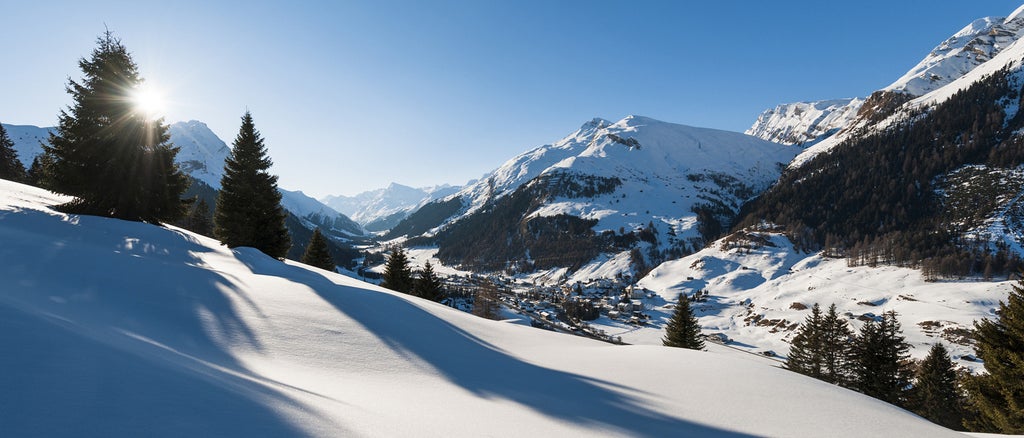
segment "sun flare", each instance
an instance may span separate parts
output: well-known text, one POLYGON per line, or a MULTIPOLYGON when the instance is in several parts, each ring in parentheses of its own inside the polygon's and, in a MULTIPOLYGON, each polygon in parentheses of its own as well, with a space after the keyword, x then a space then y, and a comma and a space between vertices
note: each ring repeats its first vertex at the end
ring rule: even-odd
POLYGON ((131 100, 135 108, 149 117, 158 117, 162 116, 165 109, 165 102, 162 94, 158 89, 144 84, 134 90, 131 94, 131 100))

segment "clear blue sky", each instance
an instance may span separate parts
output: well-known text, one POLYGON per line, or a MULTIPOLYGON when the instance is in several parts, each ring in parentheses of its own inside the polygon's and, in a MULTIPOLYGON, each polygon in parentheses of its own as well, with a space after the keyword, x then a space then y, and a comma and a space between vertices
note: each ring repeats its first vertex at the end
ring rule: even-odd
POLYGON ((594 116, 615 120, 634 113, 676 123, 738 131, 746 130, 762 110, 785 102, 864 96, 898 78, 943 40, 978 17, 1009 15, 1022 1, 738 1, 519 1, 475 0, 447 1, 237 1, 239 2, 55 1, 3 1, 0 34, 5 60, 0 67, 0 122, 53 126, 59 109, 71 103, 64 89, 68 77, 80 78, 77 60, 89 54, 106 24, 128 46, 147 81, 162 89, 170 102, 166 121, 202 120, 230 144, 248 107, 266 140, 282 187, 314 195, 351 194, 397 182, 408 185, 461 184, 488 171, 520 152, 557 140, 594 116))

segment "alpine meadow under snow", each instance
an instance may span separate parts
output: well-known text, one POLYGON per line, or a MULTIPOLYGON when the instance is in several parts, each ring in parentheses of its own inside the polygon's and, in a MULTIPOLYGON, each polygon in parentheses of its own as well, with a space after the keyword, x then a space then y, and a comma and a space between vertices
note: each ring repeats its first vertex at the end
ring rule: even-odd
POLYGON ((712 346, 705 352, 649 346, 619 346, 488 320, 297 263, 282 263, 248 248, 230 250, 211 239, 178 229, 104 218, 59 214, 48 207, 67 198, 24 185, 0 180, 0 273, 6 281, 0 298, 0 372, 0 422, 8 436, 336 436, 574 436, 595 435, 670 436, 872 436, 898 430, 900 435, 938 437, 959 435, 885 403, 712 346))

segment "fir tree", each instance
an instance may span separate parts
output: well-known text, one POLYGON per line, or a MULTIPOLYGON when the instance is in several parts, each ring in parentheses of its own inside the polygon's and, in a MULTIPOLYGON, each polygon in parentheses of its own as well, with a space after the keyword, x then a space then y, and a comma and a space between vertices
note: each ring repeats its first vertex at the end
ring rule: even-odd
POLYGON ((247 110, 242 119, 242 124, 233 144, 231 154, 226 160, 214 217, 214 235, 230 248, 242 246, 255 247, 271 257, 283 259, 292 245, 285 222, 287 215, 280 204, 281 195, 277 187, 277 176, 271 175, 268 171, 272 164, 261 136, 255 128, 251 114, 247 110))
POLYGON ((203 199, 197 196, 193 201, 188 215, 182 223, 182 227, 196 233, 211 237, 213 233, 213 226, 209 204, 203 199))
POLYGON ((701 335, 700 326, 689 305, 689 301, 685 293, 680 293, 672 318, 666 325, 666 334, 663 338, 663 346, 700 350, 704 348, 704 341, 701 335))
POLYGON ((444 296, 441 280, 439 279, 434 271, 431 263, 427 261, 424 266, 414 284, 414 291, 416 296, 436 302, 441 300, 444 296))
POLYGON ((391 249, 391 253, 387 258, 381 286, 396 291, 404 293, 411 293, 413 289, 413 283, 410 266, 406 255, 400 246, 395 246, 391 249))
POLYGON ((905 341, 895 310, 884 313, 881 322, 867 321, 859 332, 853 354, 853 387, 862 393, 899 406, 905 406, 905 390, 909 385, 912 374, 909 367, 909 344, 905 341))
POLYGON ((787 369, 812 377, 820 379, 824 376, 824 360, 822 356, 823 346, 824 319, 819 305, 814 303, 811 313, 799 327, 791 343, 790 351, 785 365, 787 369))
POLYGON ((169 143, 168 128, 161 119, 153 119, 133 103, 132 95, 143 82, 136 65, 124 45, 108 31, 99 40, 90 58, 78 61, 85 76, 81 83, 70 79, 67 89, 74 101, 72 106, 60 112, 56 133, 50 135, 49 145, 44 145, 46 184, 50 189, 75 196, 75 200, 61 206, 62 211, 152 222, 175 220, 184 214, 185 206, 180 197, 187 187, 188 181, 173 162, 178 149, 169 143))
POLYGON ((821 379, 834 384, 846 385, 850 376, 851 345, 853 338, 853 333, 845 319, 841 318, 834 303, 829 308, 822 321, 822 341, 820 345, 823 373, 821 379))
POLYGON ((964 400, 957 383, 957 373, 945 347, 940 343, 935 343, 920 366, 916 374, 915 382, 908 398, 909 405, 914 412, 935 423, 951 429, 963 430, 963 410, 964 400))
POLYGON ((326 239, 323 236, 319 228, 315 228, 313 233, 302 257, 301 262, 311 266, 315 266, 328 271, 336 272, 336 264, 330 254, 326 239))
POLYGON ((48 156, 44 153, 36 156, 33 160, 26 174, 26 182, 31 185, 43 188, 50 188, 51 186, 46 178, 46 166, 48 156))
POLYGON ((12 181, 21 182, 25 180, 25 169, 18 159, 17 152, 13 149, 14 143, 10 139, 4 127, 0 123, 0 179, 4 179, 12 181))
POLYGON ((1000 302, 997 320, 986 319, 975 324, 976 346, 977 355, 983 360, 987 374, 974 376, 968 379, 965 385, 969 395, 969 407, 977 416, 966 423, 971 430, 1011 434, 1024 434, 1024 276, 1013 287, 1006 302, 1000 302))

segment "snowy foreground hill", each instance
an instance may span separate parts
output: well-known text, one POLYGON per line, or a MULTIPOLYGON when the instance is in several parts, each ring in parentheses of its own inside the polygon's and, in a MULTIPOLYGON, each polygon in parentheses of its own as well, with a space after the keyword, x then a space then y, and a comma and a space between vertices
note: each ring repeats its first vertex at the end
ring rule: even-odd
POLYGON ((46 207, 66 199, 30 187, 0 180, 0 326, 0 428, 6 436, 560 436, 624 435, 637 436, 958 436, 890 405, 715 347, 703 352, 648 346, 616 346, 512 324, 490 321, 292 262, 278 262, 248 248, 230 250, 209 239, 177 229, 94 217, 61 215, 46 207))

